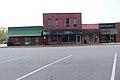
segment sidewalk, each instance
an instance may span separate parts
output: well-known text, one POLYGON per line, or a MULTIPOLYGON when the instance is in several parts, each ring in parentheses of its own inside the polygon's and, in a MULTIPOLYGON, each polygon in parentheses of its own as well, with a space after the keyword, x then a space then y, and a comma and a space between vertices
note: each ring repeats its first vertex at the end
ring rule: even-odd
POLYGON ((102 45, 120 45, 120 43, 99 43, 102 45))
POLYGON ((31 46, 8 46, 8 48, 37 48, 50 47, 65 47, 78 46, 90 46, 103 45, 120 45, 120 43, 98 43, 96 44, 61 44, 57 45, 59 44, 55 45, 45 45, 31 46))
POLYGON ((0 48, 6 48, 7 46, 7 44, 0 44, 0 48))

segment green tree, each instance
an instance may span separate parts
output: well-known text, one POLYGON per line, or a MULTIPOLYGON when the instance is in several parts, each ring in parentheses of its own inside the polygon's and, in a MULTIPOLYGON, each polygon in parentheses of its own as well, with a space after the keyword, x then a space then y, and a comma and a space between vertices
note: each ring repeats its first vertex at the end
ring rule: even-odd
POLYGON ((0 27, 0 44, 3 44, 6 40, 7 32, 6 28, 2 27, 0 27))

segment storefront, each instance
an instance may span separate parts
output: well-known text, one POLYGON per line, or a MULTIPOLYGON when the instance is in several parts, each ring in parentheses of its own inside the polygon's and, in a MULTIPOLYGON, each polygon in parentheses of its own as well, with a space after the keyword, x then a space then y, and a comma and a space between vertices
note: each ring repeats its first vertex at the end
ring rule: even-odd
POLYGON ((100 41, 101 43, 105 43, 116 42, 116 38, 117 30, 115 29, 101 29, 100 41))
POLYGON ((44 38, 44 43, 47 44, 63 44, 70 43, 68 44, 72 43, 70 44, 75 43, 80 43, 81 45, 82 41, 81 37, 82 31, 83 30, 48 30, 50 31, 45 31, 43 32, 44 38))
POLYGON ((99 40, 100 30, 96 29, 97 30, 93 29, 95 30, 83 30, 83 35, 82 36, 83 40, 82 40, 84 44, 88 44, 99 43, 99 40))
POLYGON ((42 38, 43 27, 41 26, 28 26, 24 27, 8 27, 8 36, 7 34, 8 38, 8 42, 10 45, 11 46, 21 46, 36 45, 41 45, 42 44, 43 36, 42 38))
POLYGON ((115 24, 113 23, 105 23, 103 24, 99 24, 100 30, 101 31, 100 40, 101 43, 107 43, 116 42, 116 38, 117 30, 115 28, 115 24))

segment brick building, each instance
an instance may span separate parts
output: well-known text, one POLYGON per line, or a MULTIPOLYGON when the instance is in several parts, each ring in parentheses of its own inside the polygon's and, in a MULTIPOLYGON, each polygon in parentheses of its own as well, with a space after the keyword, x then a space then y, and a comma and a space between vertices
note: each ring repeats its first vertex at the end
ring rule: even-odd
POLYGON ((43 36, 42 38, 43 27, 41 26, 26 26, 24 27, 8 27, 8 36, 7 34, 8 38, 8 41, 11 46, 22 46, 20 45, 24 46, 25 44, 25 46, 30 45, 41 45, 42 43, 43 38, 42 40, 43 36))
POLYGON ((99 26, 101 32, 100 37, 100 42, 103 43, 107 43, 116 42, 116 38, 117 30, 115 26, 115 23, 100 23, 99 26))
POLYGON ((120 22, 116 22, 118 23, 115 23, 115 26, 117 30, 116 38, 116 42, 120 42, 120 22))
POLYGON ((44 40, 45 44, 58 44, 73 43, 82 43, 81 35, 82 33, 82 26, 81 13, 44 13, 43 16, 43 25, 44 31, 43 36, 44 34, 44 40))

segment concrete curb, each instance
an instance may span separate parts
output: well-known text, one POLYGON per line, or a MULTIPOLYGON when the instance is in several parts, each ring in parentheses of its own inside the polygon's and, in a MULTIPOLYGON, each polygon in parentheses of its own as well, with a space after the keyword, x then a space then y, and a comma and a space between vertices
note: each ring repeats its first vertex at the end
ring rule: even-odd
POLYGON ((43 45, 39 46, 41 45, 37 46, 9 46, 6 48, 38 48, 51 47, 66 47, 79 46, 90 46, 103 45, 120 45, 120 43, 101 43, 99 44, 69 44, 55 45, 43 45))

